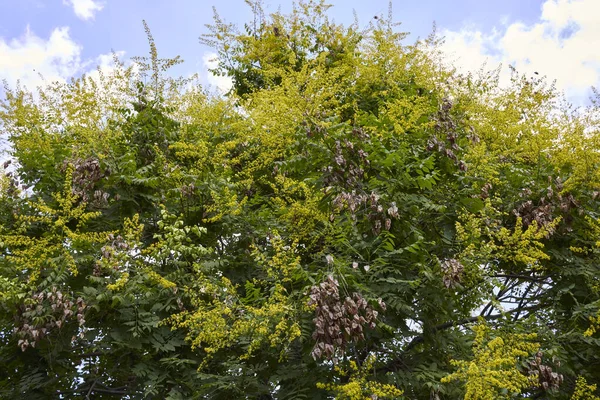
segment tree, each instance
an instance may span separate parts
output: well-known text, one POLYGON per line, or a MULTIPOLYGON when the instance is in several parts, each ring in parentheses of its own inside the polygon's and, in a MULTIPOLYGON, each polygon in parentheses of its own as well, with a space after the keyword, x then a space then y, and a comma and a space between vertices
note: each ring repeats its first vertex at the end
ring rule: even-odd
POLYGON ((591 398, 600 379, 600 317, 599 124, 597 103, 575 111, 547 81, 513 73, 509 86, 499 84, 499 71, 465 75, 444 64, 436 35, 408 46, 390 18, 375 18, 364 28, 338 25, 328 19, 324 2, 299 3, 290 15, 265 15, 259 3, 250 2, 256 18, 241 31, 218 17, 202 39, 220 53, 216 73, 232 77, 234 85, 228 96, 209 95, 194 80, 168 77, 164 72, 179 60, 160 59, 149 31, 151 54, 128 66, 116 60, 114 72, 50 85, 34 94, 23 88, 7 89, 0 120, 11 145, 12 165, 2 180, 0 203, 0 398, 192 398, 325 399, 404 398, 408 399, 591 398))

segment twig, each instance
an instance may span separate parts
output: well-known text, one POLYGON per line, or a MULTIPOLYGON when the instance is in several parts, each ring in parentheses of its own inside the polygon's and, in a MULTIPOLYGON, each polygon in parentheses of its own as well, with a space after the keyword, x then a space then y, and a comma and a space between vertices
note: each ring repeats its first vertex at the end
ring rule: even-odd
MULTIPOLYGON (((461 326, 466 324, 475 322, 482 318, 488 321, 499 319, 503 317, 507 314, 518 313, 522 311, 534 311, 541 308, 541 304, 537 305, 512 309, 500 314, 496 314, 484 316, 475 316, 455 321, 449 321, 436 326, 430 329, 427 333, 433 333, 454 327, 461 326)), ((400 361, 403 356, 419 344, 425 342, 425 335, 422 334, 413 338, 404 349, 398 357, 385 365, 382 369, 387 372, 393 371, 396 364, 400 361)))
POLYGON ((86 395, 86 400, 90 400, 90 394, 91 394, 93 390, 96 385, 97 382, 97 378, 90 387, 86 395))

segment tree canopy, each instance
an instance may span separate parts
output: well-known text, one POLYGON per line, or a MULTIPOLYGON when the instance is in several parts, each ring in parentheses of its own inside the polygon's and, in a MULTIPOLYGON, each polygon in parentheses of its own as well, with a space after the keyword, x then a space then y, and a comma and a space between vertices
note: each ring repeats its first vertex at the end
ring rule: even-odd
POLYGON ((443 60, 437 35, 410 44, 389 17, 377 16, 366 24, 340 25, 328 18, 328 5, 317 0, 298 3, 290 14, 264 14, 260 2, 249 2, 255 18, 241 28, 224 22, 217 13, 202 40, 219 54, 215 74, 231 77, 234 86, 226 96, 210 93, 193 78, 169 76, 168 70, 180 59, 160 59, 147 26, 151 54, 126 63, 116 59, 112 70, 31 91, 8 87, 0 111, 0 123, 12 155, 0 183, 0 398, 309 399, 599 399, 600 363, 600 110, 595 99, 586 108, 573 108, 547 79, 512 72, 509 84, 501 83, 499 69, 464 75, 443 60))

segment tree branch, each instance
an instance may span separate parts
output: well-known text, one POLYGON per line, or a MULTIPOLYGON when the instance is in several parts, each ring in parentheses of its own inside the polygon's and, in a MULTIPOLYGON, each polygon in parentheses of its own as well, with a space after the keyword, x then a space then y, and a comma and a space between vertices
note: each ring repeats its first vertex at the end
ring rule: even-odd
MULTIPOLYGON (((454 327, 460 326, 475 322, 482 318, 488 321, 499 319, 509 314, 516 313, 520 313, 523 311, 534 311, 541 308, 543 306, 539 304, 538 305, 523 307, 518 307, 507 311, 503 313, 484 316, 474 316, 456 321, 449 321, 438 325, 430 329, 427 333, 431 334, 454 327)), ((421 335, 414 337, 402 351, 400 355, 388 363, 382 368, 384 372, 391 372, 396 370, 395 367, 402 357, 416 346, 425 341, 425 335, 421 333, 421 335)))
POLYGON ((527 275, 509 274, 494 274, 496 275, 491 275, 491 277, 498 278, 511 278, 521 280, 531 281, 545 283, 549 276, 537 277, 527 275))
POLYGON ((135 391, 127 390, 126 386, 115 388, 110 388, 95 380, 89 387, 79 388, 80 389, 66 390, 62 391, 58 390, 56 393, 59 395, 79 393, 86 393, 86 399, 91 399, 90 395, 93 393, 102 393, 120 395, 128 395, 135 394, 135 391), (103 387, 95 387, 98 385, 103 387))
POLYGON ((86 400, 90 400, 90 395, 94 389, 95 385, 96 387, 97 380, 94 380, 93 384, 90 387, 86 395, 86 400))

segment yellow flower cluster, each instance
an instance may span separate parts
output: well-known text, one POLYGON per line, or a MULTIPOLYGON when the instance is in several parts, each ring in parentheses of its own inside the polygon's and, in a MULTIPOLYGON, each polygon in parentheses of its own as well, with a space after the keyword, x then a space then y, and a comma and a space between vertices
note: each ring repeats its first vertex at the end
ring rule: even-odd
POLYGON ((77 275, 78 270, 74 255, 79 246, 85 247, 95 244, 105 242, 110 232, 82 232, 82 228, 91 220, 99 216, 100 212, 86 212, 86 202, 80 202, 78 196, 71 191, 73 168, 71 165, 67 170, 65 182, 62 191, 53 195, 57 208, 52 207, 41 200, 31 204, 33 214, 17 216, 18 229, 0 234, 0 242, 10 250, 6 258, 18 271, 27 271, 30 282, 36 282, 44 269, 66 269, 73 275, 77 275), (42 225, 47 233, 39 237, 31 237, 26 234, 31 225, 42 225))
POLYGON ((586 379, 580 375, 576 380, 576 384, 574 392, 570 400, 600 400, 600 398, 593 393, 597 390, 597 385, 588 385, 586 379))
POLYGON ((491 236, 498 244, 491 244, 492 250, 501 259, 518 263, 539 267, 540 261, 550 259, 550 257, 542 250, 544 246, 539 240, 548 236, 560 222, 560 217, 555 219, 544 227, 539 227, 534 220, 524 231, 522 219, 518 217, 513 233, 503 227, 491 236))
POLYGON ((336 399, 341 400, 370 400, 374 398, 385 399, 395 399, 400 397, 404 392, 393 385, 368 380, 368 374, 371 371, 376 360, 375 356, 369 356, 365 361, 363 365, 359 368, 355 361, 350 361, 348 370, 344 370, 338 366, 334 367, 339 376, 347 377, 347 383, 342 384, 328 383, 317 383, 317 387, 334 393, 336 399))
POLYGON ((456 222, 457 237, 466 246, 460 256, 484 258, 489 257, 509 263, 520 264, 525 264, 534 268, 541 268, 541 261, 551 258, 543 251, 544 245, 540 240, 550 235, 561 221, 560 216, 544 226, 540 226, 534 221, 524 230, 522 218, 517 218, 515 226, 512 231, 500 225, 494 217, 497 212, 493 207, 490 199, 486 199, 484 209, 477 214, 468 213, 461 216, 461 222, 456 222))
POLYGON ((197 141, 199 142, 193 143, 179 142, 172 144, 169 148, 175 152, 175 157, 180 160, 185 161, 192 161, 198 163, 205 162, 208 154, 208 147, 206 143, 202 141, 197 141))
POLYGON ((206 353, 207 357, 199 368, 205 367, 214 353, 238 343, 240 338, 250 338, 250 344, 240 358, 247 359, 265 344, 275 348, 281 348, 280 359, 284 359, 290 344, 301 335, 300 325, 293 318, 296 312, 283 284, 290 281, 290 273, 299 266, 299 259, 295 252, 295 246, 287 247, 276 235, 270 240, 275 254, 268 257, 255 249, 254 254, 258 264, 265 269, 270 282, 255 281, 257 284, 268 285, 265 290, 272 294, 259 306, 245 305, 239 297, 236 288, 227 278, 223 277, 218 281, 211 279, 198 270, 195 285, 186 289, 192 300, 194 311, 186 311, 171 317, 168 321, 174 329, 187 329, 186 338, 194 348, 201 347, 206 353))
POLYGON ((288 222, 288 226, 294 226, 293 232, 289 232, 289 236, 296 241, 306 243, 316 243, 321 237, 321 235, 314 235, 319 225, 327 221, 327 216, 323 211, 319 210, 319 205, 322 199, 323 194, 319 191, 311 188, 304 182, 300 181, 281 175, 277 175, 274 182, 264 182, 271 186, 274 191, 274 196, 271 201, 276 208, 282 219, 288 222))
MULTIPOLYGON (((384 118, 389 118, 389 121, 393 121, 394 131, 398 136, 417 129, 423 129, 428 126, 432 128, 434 124, 433 120, 423 124, 422 120, 432 112, 432 105, 424 97, 413 95, 415 96, 396 98, 388 103, 382 116, 384 118)), ((376 134, 383 136, 380 130, 376 130, 376 134)))
POLYGON ((239 215, 242 211, 243 207, 247 201, 247 197, 244 197, 239 201, 235 190, 230 189, 228 186, 224 186, 220 192, 214 191, 211 192, 211 196, 213 200, 213 203, 207 206, 207 212, 214 214, 213 216, 205 219, 205 222, 215 222, 221 220, 225 215, 232 216, 239 215))
POLYGON ((491 337, 492 332, 490 327, 482 322, 472 328, 475 333, 475 338, 473 346, 474 359, 469 361, 463 360, 451 360, 452 364, 457 367, 457 371, 443 378, 440 382, 445 383, 457 380, 465 382, 465 400, 508 399, 519 393, 524 389, 534 384, 538 377, 524 375, 519 369, 519 361, 538 350, 539 344, 531 341, 536 338, 536 334, 507 334, 491 337))
POLYGON ((264 269, 269 279, 278 281, 284 283, 289 282, 293 271, 300 269, 300 257, 297 253, 297 243, 295 242, 290 245, 286 245, 282 238, 281 238, 276 230, 271 234, 270 245, 273 251, 272 255, 268 256, 254 246, 253 255, 258 265, 264 269))
POLYGON ((175 283, 161 276, 161 275, 149 268, 145 268, 144 272, 150 282, 161 286, 166 289, 171 289, 176 287, 175 283))
POLYGON ((584 336, 589 337, 593 336, 599 329, 600 331, 600 311, 597 316, 589 316, 590 326, 583 334, 584 336))
POLYGON ((119 291, 123 289, 129 280, 129 276, 130 276, 128 272, 124 272, 117 280, 114 284, 108 284, 107 287, 108 290, 117 291, 119 291))
POLYGON ((170 322, 174 328, 180 328, 187 329, 189 332, 186 338, 191 344, 193 349, 200 347, 206 352, 208 357, 212 354, 216 353, 219 349, 224 348, 230 345, 230 337, 229 320, 232 314, 232 309, 221 303, 216 303, 213 308, 204 307, 193 312, 184 312, 177 314, 170 318, 170 322))

